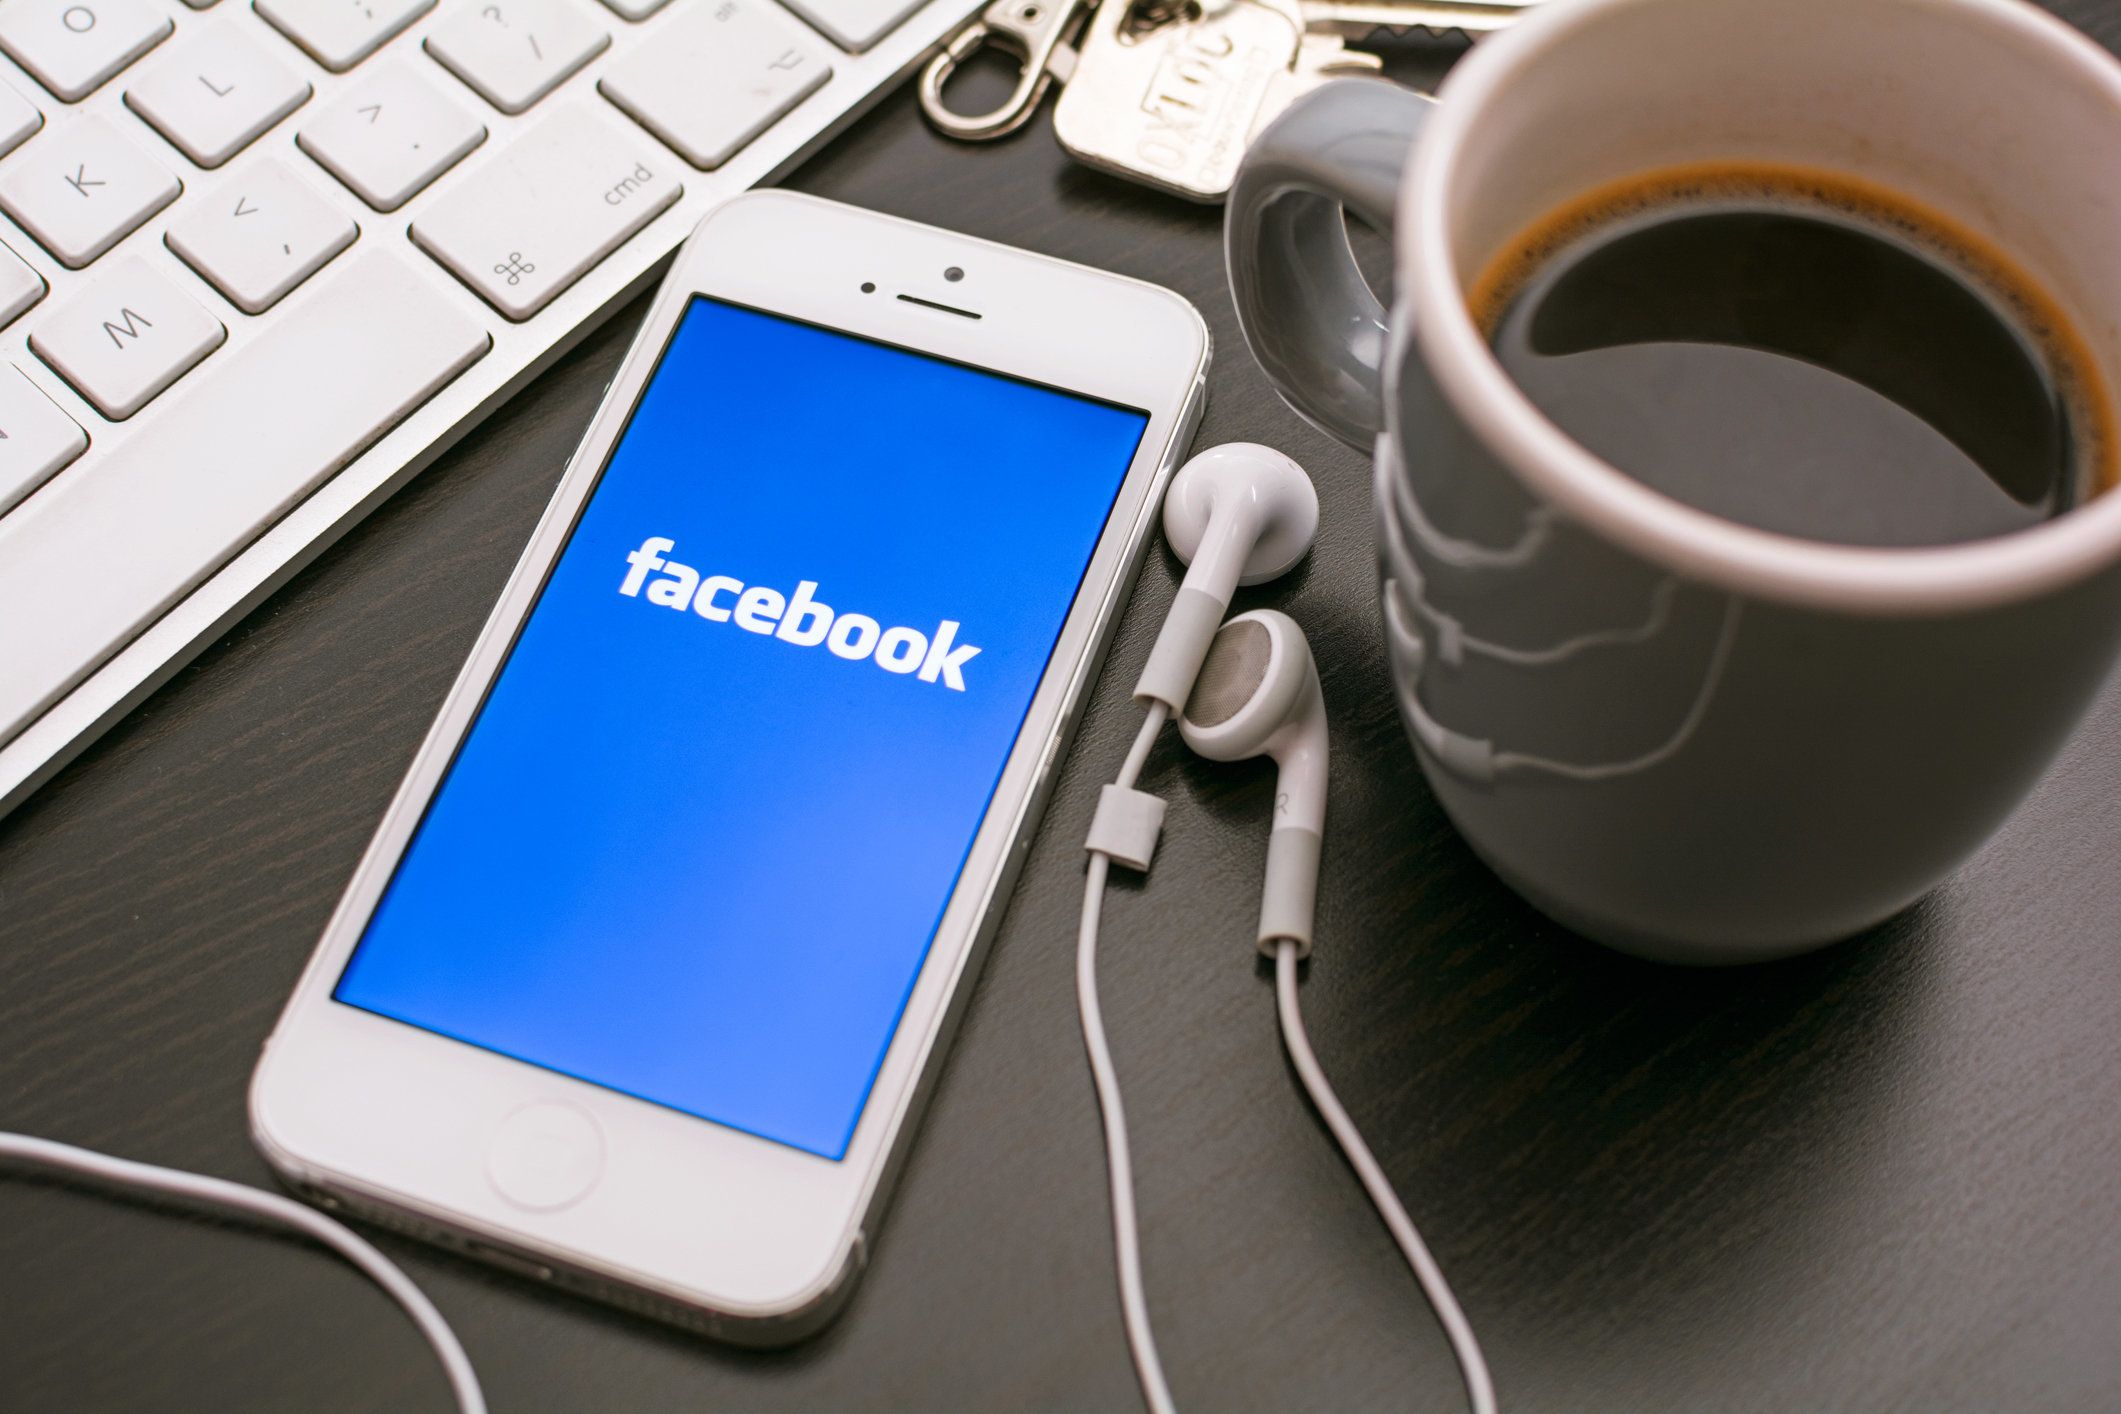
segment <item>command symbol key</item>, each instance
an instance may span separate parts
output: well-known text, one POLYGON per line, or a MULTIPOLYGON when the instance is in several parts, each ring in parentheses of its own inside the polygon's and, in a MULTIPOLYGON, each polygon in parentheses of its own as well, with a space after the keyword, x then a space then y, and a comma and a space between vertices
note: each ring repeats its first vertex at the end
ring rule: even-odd
POLYGON ((673 160, 616 117, 579 105, 556 112, 460 182, 414 222, 411 238, 510 320, 530 318, 673 203, 683 192, 673 160))

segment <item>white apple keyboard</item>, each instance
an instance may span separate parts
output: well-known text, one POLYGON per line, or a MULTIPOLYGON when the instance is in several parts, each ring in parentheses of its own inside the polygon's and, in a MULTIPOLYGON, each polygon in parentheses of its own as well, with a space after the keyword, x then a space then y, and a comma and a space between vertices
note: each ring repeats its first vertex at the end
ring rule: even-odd
POLYGON ((402 0, 5 0, 0 5, 0 812, 16 802, 653 276, 708 207, 793 165, 908 71, 979 3, 975 0, 402 0))

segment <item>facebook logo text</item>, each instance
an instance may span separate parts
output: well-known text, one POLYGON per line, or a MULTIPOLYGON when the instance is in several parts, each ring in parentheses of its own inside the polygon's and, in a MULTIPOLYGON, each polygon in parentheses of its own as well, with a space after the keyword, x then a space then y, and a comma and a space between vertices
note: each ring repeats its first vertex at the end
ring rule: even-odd
POLYGON ((690 610, 711 623, 734 623, 737 628, 802 648, 823 646, 833 655, 851 662, 869 660, 888 672, 965 691, 963 668, 981 649, 956 643, 961 623, 944 619, 931 635, 906 627, 884 628, 876 619, 857 613, 839 613, 816 598, 818 583, 799 581, 791 595, 719 574, 702 577, 695 568, 665 557, 676 545, 670 538, 650 537, 625 557, 628 567, 618 592, 676 611, 690 610))

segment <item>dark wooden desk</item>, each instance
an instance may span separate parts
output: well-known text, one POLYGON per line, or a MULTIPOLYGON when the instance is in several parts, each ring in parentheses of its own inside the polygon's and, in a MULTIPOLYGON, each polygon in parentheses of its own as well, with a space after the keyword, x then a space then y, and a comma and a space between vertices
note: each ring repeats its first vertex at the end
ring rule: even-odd
MULTIPOLYGON (((1218 217, 1069 166, 1043 122, 1010 143, 964 150, 930 135, 904 94, 798 174, 800 188, 1126 272, 1183 290, 1214 325, 1219 356, 1203 441, 1266 440, 1306 459, 1321 486, 1326 523, 1307 569, 1253 598, 1295 613, 1318 646, 1336 745, 1320 942, 1305 999, 1320 1054, 1443 1262, 1487 1346, 1507 1409, 2121 1409, 2121 679, 2021 816, 1948 887, 1876 934, 1802 961, 1732 973, 1670 971, 1617 958, 1542 921, 1496 882, 1457 839, 1423 786, 1389 702, 1373 601, 1364 468, 1282 409, 1238 340, 1221 275, 1218 217)), ((266 1185, 246 1135, 242 1095, 256 1051, 630 337, 638 307, 610 323, 0 825, 0 1125, 266 1185)), ((382 1235, 458 1328, 498 1410, 1126 1410, 1138 1407, 1116 1307, 1098 1129, 1070 991, 1082 826, 1136 722, 1126 691, 1175 583, 1159 552, 1133 605, 855 1303, 822 1339, 782 1355, 741 1354, 382 1235)), ((1249 937, 1270 796, 1265 768, 1213 769, 1168 743, 1148 777, 1172 802, 1166 849, 1148 886, 1122 884, 1108 912, 1104 994, 1134 1124, 1151 1304, 1177 1395, 1191 1410, 1456 1410, 1461 1394, 1444 1342, 1379 1225, 1286 1071, 1249 937)), ((445 1386, 411 1328, 349 1269, 300 1243, 0 1176, 0 1405, 12 1410, 443 1410, 445 1386)), ((2110 43, 2121 40, 2117 0, 2058 5, 2110 43)))

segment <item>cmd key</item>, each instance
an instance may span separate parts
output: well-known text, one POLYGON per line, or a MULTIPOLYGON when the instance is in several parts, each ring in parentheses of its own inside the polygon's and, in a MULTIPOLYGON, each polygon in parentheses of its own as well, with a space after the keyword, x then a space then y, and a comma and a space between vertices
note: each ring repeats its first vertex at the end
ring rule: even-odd
POLYGON ((530 318, 683 194, 673 161, 656 144, 620 120, 584 103, 560 110, 457 183, 414 221, 411 238, 512 321, 530 318))

